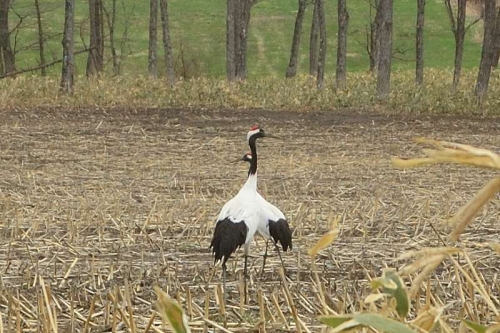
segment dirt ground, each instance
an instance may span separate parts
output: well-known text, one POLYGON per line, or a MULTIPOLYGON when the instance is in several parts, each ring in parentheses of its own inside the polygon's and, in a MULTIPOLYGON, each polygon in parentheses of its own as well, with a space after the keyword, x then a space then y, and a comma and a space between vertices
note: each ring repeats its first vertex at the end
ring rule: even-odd
MULTIPOLYGON (((335 216, 341 216, 339 238, 328 250, 322 251, 316 262, 329 307, 341 313, 360 310, 360 301, 369 291, 369 277, 379 276, 383 267, 402 267, 395 258, 407 250, 444 244, 448 230, 442 222, 464 204, 495 174, 491 171, 454 166, 436 166, 404 171, 394 169, 389 162, 390 156, 420 156, 421 150, 410 139, 420 136, 459 142, 499 151, 500 132, 499 119, 434 118, 406 118, 365 115, 350 111, 305 113, 261 111, 123 110, 35 110, 29 111, 0 111, 0 304, 4 329, 44 332, 57 323, 60 332, 79 331, 105 332, 110 330, 141 332, 149 325, 151 331, 162 331, 161 319, 153 313, 155 297, 151 286, 158 285, 181 302, 189 315, 193 331, 215 331, 207 321, 224 322, 217 295, 221 283, 220 268, 214 268, 209 246, 216 216, 223 204, 233 196, 244 183, 248 165, 227 163, 248 151, 245 136, 251 125, 258 124, 268 132, 281 136, 284 140, 263 139, 259 141, 259 191, 284 212, 294 229, 293 252, 282 255, 290 277, 286 281, 300 319, 311 332, 319 332, 322 325, 314 318, 322 311, 307 250, 328 228, 335 216)), ((272 252, 264 273, 260 278, 264 242, 256 237, 250 259, 249 304, 241 308, 242 249, 229 261, 227 324, 229 331, 259 330, 259 315, 266 315, 266 331, 296 330, 279 272, 280 264, 276 253, 272 252)), ((498 299, 500 294, 498 279, 500 260, 484 245, 489 241, 498 241, 500 202, 495 198, 462 237, 461 244, 471 250, 490 292, 498 299)), ((443 265, 433 275, 439 283, 432 286, 443 304, 451 304, 446 311, 453 316, 457 298, 451 266, 443 265)))

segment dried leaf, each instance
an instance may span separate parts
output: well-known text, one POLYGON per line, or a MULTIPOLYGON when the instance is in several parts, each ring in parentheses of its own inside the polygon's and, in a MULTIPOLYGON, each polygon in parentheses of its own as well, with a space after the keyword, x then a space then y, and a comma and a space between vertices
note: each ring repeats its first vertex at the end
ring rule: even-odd
POLYGON ((413 281, 412 286, 410 290, 410 295, 413 297, 417 292, 420 287, 420 286, 424 281, 441 263, 446 257, 445 255, 440 255, 434 260, 426 266, 424 268, 417 276, 413 281))
POLYGON ((409 264, 400 270, 400 274, 403 276, 407 276, 419 270, 428 266, 439 265, 444 259, 446 255, 440 254, 434 254, 436 255, 431 255, 425 256, 409 264))
POLYGON ((382 293, 377 293, 375 294, 370 294, 364 299, 364 303, 367 304, 371 304, 376 302, 379 300, 384 298, 385 297, 390 296, 390 294, 382 293))
POLYGON ((437 247, 433 248, 424 248, 419 250, 413 251, 408 251, 399 256, 396 260, 403 260, 418 256, 427 256, 441 254, 451 255, 452 254, 461 252, 461 249, 454 247, 437 247))
POLYGON ((499 254, 500 256, 500 243, 490 242, 489 244, 492 249, 493 250, 499 254))
POLYGON ((472 220, 478 212, 496 193, 500 191, 500 178, 494 178, 487 183, 476 195, 473 199, 469 201, 466 205, 462 206, 452 219, 450 219, 449 224, 456 225, 455 228, 450 235, 450 239, 454 241, 458 240, 460 234, 464 231, 466 227, 472 220))
POLYGON ((326 315, 318 317, 321 322, 335 329, 329 331, 335 333, 346 331, 358 326, 362 326, 371 327, 379 331, 382 331, 388 333, 416 333, 416 331, 402 323, 395 320, 376 313, 359 313, 351 316, 341 315, 326 315))
POLYGON ((332 223, 332 225, 331 230, 324 234, 311 249, 308 250, 308 254, 312 257, 316 256, 318 252, 327 247, 335 240, 338 235, 339 232, 337 228, 337 224, 340 218, 341 217, 337 217, 332 223))
POLYGON ((412 321, 411 322, 412 325, 424 330, 430 332, 439 319, 442 313, 443 309, 443 308, 430 307, 430 308, 420 312, 416 318, 412 321))
POLYGON ((411 168, 430 164, 443 163, 451 163, 469 165, 488 168, 500 169, 500 156, 487 149, 478 148, 467 145, 421 138, 414 140, 419 143, 427 143, 433 145, 436 149, 423 149, 424 154, 428 157, 423 157, 411 159, 403 159, 395 157, 391 159, 394 166, 400 168, 411 168))
POLYGON ((190 333, 191 331, 188 325, 187 318, 184 313, 180 305, 159 288, 155 285, 154 290, 158 297, 157 304, 158 310, 161 316, 166 320, 167 320, 175 333, 190 333))

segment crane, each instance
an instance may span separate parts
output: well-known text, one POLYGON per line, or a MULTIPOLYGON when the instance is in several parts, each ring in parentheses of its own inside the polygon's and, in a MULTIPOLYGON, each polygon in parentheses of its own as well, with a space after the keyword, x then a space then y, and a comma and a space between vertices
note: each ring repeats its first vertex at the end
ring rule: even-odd
POLYGON ((250 130, 247 134, 247 141, 250 147, 252 154, 247 180, 236 196, 229 200, 222 208, 217 218, 216 225, 210 247, 215 257, 214 264, 222 262, 223 283, 224 291, 224 299, 226 294, 226 262, 235 251, 244 245, 245 259, 244 263, 245 299, 246 302, 246 284, 248 255, 251 241, 259 228, 261 210, 260 209, 261 202, 258 198, 257 193, 257 152, 256 143, 257 139, 267 137, 276 137, 268 134, 262 129, 257 126, 252 126, 250 130))
MULTIPOLYGON (((284 214, 275 206, 262 197, 260 193, 257 190, 257 198, 260 202, 259 206, 260 210, 260 218, 257 232, 266 240, 266 250, 263 259, 263 264, 261 274, 263 274, 267 257, 269 240, 272 240, 278 253, 282 265, 286 274, 286 271, 278 245, 278 241, 280 243, 284 252, 292 248, 292 232, 289 226, 289 224, 284 214)), ((253 156, 251 152, 247 152, 242 158, 237 160, 247 162, 251 164, 253 156)))

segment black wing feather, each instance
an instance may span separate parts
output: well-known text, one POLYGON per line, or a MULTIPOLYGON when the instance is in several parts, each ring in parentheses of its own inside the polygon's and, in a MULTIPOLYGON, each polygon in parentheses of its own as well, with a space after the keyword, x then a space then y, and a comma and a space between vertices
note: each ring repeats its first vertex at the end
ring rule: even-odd
POLYGON ((223 260, 223 265, 225 265, 231 254, 244 244, 247 236, 248 229, 244 221, 233 223, 229 218, 226 218, 217 222, 212 241, 211 242, 210 247, 215 255, 215 263, 219 260, 223 260))
POLYGON ((269 220, 269 232, 271 236, 276 244, 280 242, 285 253, 288 249, 288 248, 292 249, 292 232, 286 219, 280 219, 276 221, 269 220))

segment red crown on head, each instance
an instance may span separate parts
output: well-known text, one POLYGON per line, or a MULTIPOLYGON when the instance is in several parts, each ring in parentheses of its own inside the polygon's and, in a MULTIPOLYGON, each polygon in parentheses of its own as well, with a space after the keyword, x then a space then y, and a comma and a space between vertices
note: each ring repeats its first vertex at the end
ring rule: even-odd
POLYGON ((259 129, 259 126, 257 125, 253 125, 250 130, 251 131, 253 131, 259 129))

